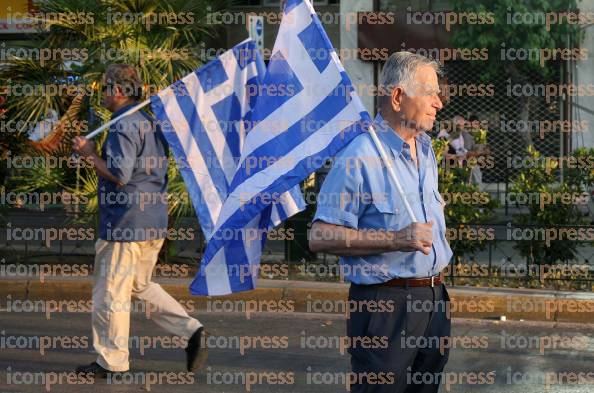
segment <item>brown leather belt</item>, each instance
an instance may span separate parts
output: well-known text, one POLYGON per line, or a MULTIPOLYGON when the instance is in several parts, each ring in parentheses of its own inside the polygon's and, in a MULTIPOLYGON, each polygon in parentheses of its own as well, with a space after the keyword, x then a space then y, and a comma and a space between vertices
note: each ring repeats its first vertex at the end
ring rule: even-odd
POLYGON ((404 287, 434 287, 439 285, 444 282, 444 275, 443 271, 436 275, 431 277, 421 278, 395 278, 381 284, 376 284, 379 285, 387 286, 404 287))

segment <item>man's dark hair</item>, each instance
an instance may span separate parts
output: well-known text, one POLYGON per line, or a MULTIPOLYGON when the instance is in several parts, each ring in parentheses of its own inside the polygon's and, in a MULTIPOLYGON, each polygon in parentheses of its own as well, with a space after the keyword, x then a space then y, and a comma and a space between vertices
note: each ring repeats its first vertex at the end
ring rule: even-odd
POLYGON ((135 100, 140 100, 143 95, 143 83, 139 76, 137 71, 133 66, 125 64, 110 64, 105 71, 105 79, 107 86, 105 87, 113 89, 116 85, 120 87, 122 94, 135 100))

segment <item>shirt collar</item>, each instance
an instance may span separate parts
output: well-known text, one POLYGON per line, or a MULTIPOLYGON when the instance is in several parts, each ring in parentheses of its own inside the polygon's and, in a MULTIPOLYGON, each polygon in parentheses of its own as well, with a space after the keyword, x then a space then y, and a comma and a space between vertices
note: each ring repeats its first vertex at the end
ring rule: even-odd
POLYGON ((112 113, 111 119, 113 120, 113 119, 122 114, 129 109, 136 105, 136 103, 132 103, 132 104, 127 105, 112 113))
MULTIPOLYGON (((390 126, 388 122, 384 120, 380 113, 375 116, 374 122, 378 137, 385 143, 392 152, 394 157, 398 157, 402 152, 405 142, 395 130, 390 126)), ((423 155, 427 155, 432 142, 430 137, 424 132, 415 137, 416 141, 420 143, 423 155)))

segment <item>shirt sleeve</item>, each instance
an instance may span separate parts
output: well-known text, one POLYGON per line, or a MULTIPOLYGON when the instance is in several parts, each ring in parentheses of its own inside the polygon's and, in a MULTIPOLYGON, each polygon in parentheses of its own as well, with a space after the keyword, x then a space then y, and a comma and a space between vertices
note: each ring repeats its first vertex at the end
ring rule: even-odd
POLYGON ((326 178, 318 195, 316 213, 313 220, 314 222, 318 220, 331 224, 349 227, 354 229, 358 229, 358 223, 365 206, 361 202, 361 190, 363 186, 362 164, 357 157, 349 153, 347 148, 347 151, 337 156, 333 166, 326 178))
MULTIPOLYGON (((105 157, 109 171, 123 184, 127 184, 131 179, 137 158, 138 148, 138 142, 134 136, 138 134, 135 129, 129 129, 121 130, 110 128, 109 133, 104 146, 105 157)), ((128 123, 125 125, 129 126, 132 124, 128 123)))

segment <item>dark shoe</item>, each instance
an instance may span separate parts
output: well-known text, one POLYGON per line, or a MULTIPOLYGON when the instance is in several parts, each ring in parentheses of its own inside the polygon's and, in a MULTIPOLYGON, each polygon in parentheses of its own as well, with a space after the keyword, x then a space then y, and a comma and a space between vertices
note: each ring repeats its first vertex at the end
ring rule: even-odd
POLYGON ((185 350, 186 351, 187 365, 187 371, 193 372, 201 368, 204 364, 208 356, 207 349, 206 345, 202 346, 201 344, 206 344, 206 339, 205 341, 206 334, 203 327, 201 327, 195 331, 188 341, 188 344, 185 350))
POLYGON ((93 374, 94 379, 100 379, 107 378, 107 376, 113 372, 104 368, 96 362, 90 363, 92 364, 78 366, 75 371, 78 375, 78 373, 89 374, 93 374))

